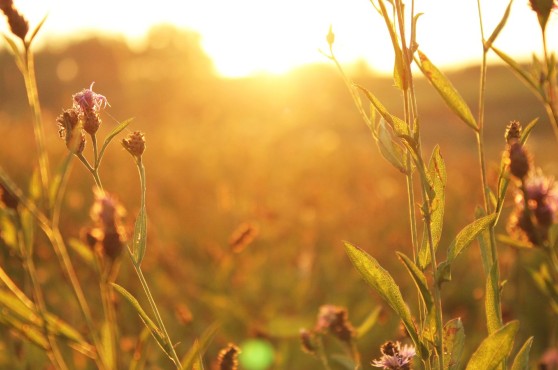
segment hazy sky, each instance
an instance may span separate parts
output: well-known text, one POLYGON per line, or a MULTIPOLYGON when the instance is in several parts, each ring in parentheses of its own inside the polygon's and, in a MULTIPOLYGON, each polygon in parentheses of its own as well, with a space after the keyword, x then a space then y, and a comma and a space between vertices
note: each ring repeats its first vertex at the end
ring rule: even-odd
MULTIPOLYGON (((170 1, 97 0, 93 2, 62 0, 13 0, 35 25, 48 12, 49 16, 41 38, 42 42, 53 42, 55 36, 68 35, 79 38, 97 32, 125 33, 131 42, 139 46, 139 40, 153 24, 168 22, 198 31, 202 36, 202 46, 213 59, 219 72, 230 77, 262 72, 282 72, 302 63, 326 61, 317 49, 326 49, 325 36, 331 23, 336 35, 336 55, 342 61, 348 63, 362 57, 376 70, 389 72, 392 68, 392 55, 389 39, 382 20, 367 0, 198 0, 170 1)), ((418 41, 421 49, 440 67, 447 67, 455 63, 474 63, 479 61, 482 52, 476 0, 416 0, 417 12, 424 12, 418 23, 418 41)), ((540 33, 535 14, 529 9, 527 0, 515 0, 508 24, 495 44, 512 56, 525 57, 541 50, 540 33)), ((486 34, 490 34, 504 12, 508 0, 481 0, 486 34)), ((558 13, 550 17, 548 46, 553 50, 558 49, 558 13)), ((6 23, 0 21, 0 30, 5 31, 6 23)))

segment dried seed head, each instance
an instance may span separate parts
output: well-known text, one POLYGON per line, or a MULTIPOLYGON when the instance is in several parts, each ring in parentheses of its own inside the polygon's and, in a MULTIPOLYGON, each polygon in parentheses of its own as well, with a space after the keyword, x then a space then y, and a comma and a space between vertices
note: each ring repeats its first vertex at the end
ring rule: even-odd
POLYGON ((521 137, 522 131, 522 127, 520 122, 518 121, 510 121, 506 128, 505 137, 507 143, 511 145, 513 142, 519 140, 521 137))
POLYGON ((15 8, 13 2, 10 0, 0 0, 0 9, 4 13, 6 17, 12 33, 23 41, 25 40, 25 37, 29 30, 29 24, 25 17, 15 8))
POLYGON ((235 344, 229 343, 227 347, 221 350, 218 355, 218 370, 238 370, 238 357, 240 350, 235 344))
POLYGON ((509 166, 510 171, 512 175, 519 179, 524 179, 528 173, 530 169, 530 162, 531 164, 530 156, 525 147, 518 141, 514 141, 508 148, 507 155, 509 166))
POLYGON ((0 184, 0 206, 4 206, 9 209, 16 209, 18 205, 19 201, 17 197, 13 194, 1 183, 0 184))
POLYGON ((299 337, 300 337, 302 348, 304 352, 314 355, 317 351, 317 347, 315 341, 315 335, 313 332, 309 331, 306 329, 302 329, 301 328, 299 337))
POLYGON ((401 343, 397 342, 388 341, 382 345, 380 349, 382 353, 382 354, 392 356, 399 354, 400 348, 400 344, 401 343))
POLYGON ((85 147, 85 136, 79 126, 79 119, 78 112, 74 109, 66 109, 62 114, 57 117, 58 131, 59 136, 65 140, 67 148, 72 152, 76 154, 82 153, 85 147))
POLYGON ((146 145, 145 134, 139 131, 135 131, 130 134, 125 138, 121 142, 122 145, 133 157, 140 158, 145 150, 146 145))
POLYGON ((348 320, 348 314, 345 308, 332 305, 322 305, 319 310, 318 317, 315 329, 318 332, 324 333, 329 332, 336 336, 343 342, 350 343, 355 334, 354 328, 348 320))
POLYGON ((83 130, 88 133, 88 134, 93 135, 96 133, 98 129, 101 124, 101 120, 99 115, 97 111, 93 109, 87 109, 82 113, 83 125, 83 130))
POLYGON ((541 29, 544 31, 552 10, 558 8, 558 4, 557 4, 556 0, 529 0, 529 4, 532 9, 537 15, 541 29))

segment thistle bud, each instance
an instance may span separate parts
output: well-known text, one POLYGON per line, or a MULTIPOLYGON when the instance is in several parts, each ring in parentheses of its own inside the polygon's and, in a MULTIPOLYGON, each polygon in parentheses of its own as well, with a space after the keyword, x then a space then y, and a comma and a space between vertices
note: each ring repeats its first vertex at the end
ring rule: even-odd
POLYGON ((335 336, 343 342, 350 343, 355 334, 355 330, 348 319, 348 314, 345 308, 332 305, 325 305, 320 307, 316 326, 315 330, 322 333, 329 332, 335 336))
POLYGON ((78 112, 74 109, 68 109, 58 116, 56 120, 59 129, 58 132, 60 138, 64 139, 67 147, 70 151, 76 154, 82 153, 85 147, 85 135, 79 127, 79 117, 78 112))
POLYGON ((121 219, 124 215, 125 211, 116 198, 105 192, 100 190, 95 190, 95 202, 91 210, 91 219, 95 222, 98 235, 96 238, 100 243, 103 254, 113 260, 119 256, 123 248, 126 237, 121 219))
POLYGON ((145 150, 146 144, 144 132, 136 131, 129 135, 121 141, 122 146, 135 158, 140 158, 145 150))
POLYGON ((98 129, 101 124, 101 120, 99 114, 93 109, 87 109, 82 113, 83 125, 83 130, 88 133, 88 134, 93 135, 97 132, 98 129))
POLYGON ((508 151, 508 156, 509 168, 512 175, 519 179, 524 179, 528 173, 530 169, 530 160, 529 155, 527 151, 524 147, 519 141, 515 141, 509 146, 508 151))

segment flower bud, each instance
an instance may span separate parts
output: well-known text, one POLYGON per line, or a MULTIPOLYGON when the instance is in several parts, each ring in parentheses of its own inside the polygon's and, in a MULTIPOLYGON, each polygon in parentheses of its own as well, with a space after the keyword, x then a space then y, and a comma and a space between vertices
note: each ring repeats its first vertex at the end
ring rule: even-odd
POLYGON ((509 146, 508 151, 509 168, 512 175, 519 179, 523 179, 528 173, 530 169, 530 160, 529 155, 525 148, 519 141, 515 141, 509 146))
POLYGON ((129 135, 121 141, 122 146, 130 153, 133 157, 140 158, 145 150, 146 145, 145 144, 145 134, 139 131, 135 131, 129 135))
POLYGON ((506 128, 505 136, 506 142, 510 145, 515 141, 519 140, 521 138, 522 128, 521 123, 518 121, 510 121, 506 128))

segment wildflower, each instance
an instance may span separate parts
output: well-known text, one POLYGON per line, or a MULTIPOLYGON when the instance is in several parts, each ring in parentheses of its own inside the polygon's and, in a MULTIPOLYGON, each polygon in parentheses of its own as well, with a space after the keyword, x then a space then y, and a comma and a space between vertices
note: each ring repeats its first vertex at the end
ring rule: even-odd
POLYGON ((109 103, 105 96, 95 93, 92 89, 94 81, 88 89, 84 89, 80 92, 75 94, 72 96, 74 109, 78 111, 81 119, 83 120, 83 127, 84 131, 93 136, 97 131, 102 122, 99 114, 100 110, 106 108, 109 103))
POLYGON ((315 329, 318 332, 324 333, 329 332, 336 336, 343 342, 350 343, 356 331, 348 320, 348 314, 346 309, 344 308, 332 305, 322 305, 319 310, 318 317, 315 329))
POLYGON ((15 8, 12 0, 0 0, 0 9, 4 13, 6 17, 12 33, 23 41, 24 41, 25 37, 29 30, 29 24, 25 17, 15 8))
POLYGON ((88 89, 83 89, 82 91, 75 94, 72 97, 74 104, 74 108, 80 110, 82 113, 87 110, 91 109, 95 111, 100 111, 100 109, 104 109, 107 105, 111 106, 105 96, 96 93, 92 90, 94 83, 93 81, 88 89))
POLYGON ((230 342, 227 347, 221 350, 218 355, 218 370, 238 370, 238 354, 240 353, 240 349, 230 342))
POLYGON ((535 245, 539 245, 543 243, 547 240, 549 227, 557 221, 558 205, 558 186, 552 178, 545 177, 539 169, 535 174, 525 179, 523 183, 523 187, 515 194, 515 209, 510 218, 508 225, 508 232, 515 235, 518 239, 525 239, 535 245))
POLYGON ((95 190, 95 202, 91 210, 91 217, 97 226, 95 233, 91 233, 100 243, 103 254, 114 260, 120 255, 126 238, 123 226, 121 224, 121 220, 125 213, 125 211, 116 198, 101 190, 95 190))
POLYGON ((314 343, 315 337, 314 339, 315 336, 313 332, 306 329, 302 329, 301 328, 299 337, 300 337, 302 348, 304 351, 310 354, 315 354, 317 350, 316 344, 314 343))
POLYGON ((122 146, 134 157, 139 159, 142 155, 145 150, 146 145, 145 144, 146 142, 144 133, 139 131, 135 131, 129 135, 121 141, 122 146))
POLYGON ((4 206, 9 209, 16 209, 19 202, 18 198, 13 194, 1 183, 0 184, 0 206, 4 206))
POLYGON ((412 360, 416 353, 415 347, 411 345, 404 345, 402 348, 400 342, 394 342, 388 341, 381 346, 382 357, 378 360, 373 360, 371 364, 375 367, 392 370, 407 370, 411 369, 412 360))
POLYGON ((85 147, 85 136, 79 126, 79 119, 78 112, 74 109, 68 109, 58 116, 56 120, 59 128, 58 132, 59 136, 65 140, 67 148, 71 151, 76 154, 82 153, 85 147))

